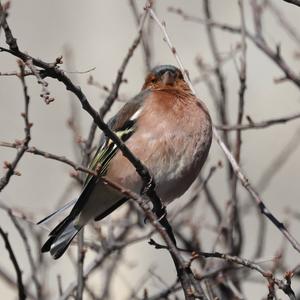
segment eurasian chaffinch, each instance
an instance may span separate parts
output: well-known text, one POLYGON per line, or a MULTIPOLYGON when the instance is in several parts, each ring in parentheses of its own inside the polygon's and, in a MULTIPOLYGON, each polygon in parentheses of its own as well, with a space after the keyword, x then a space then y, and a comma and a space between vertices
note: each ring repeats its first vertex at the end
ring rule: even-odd
MULTIPOLYGON (((163 203, 167 204, 184 193, 194 181, 207 158, 212 138, 212 129, 211 118, 205 105, 194 96, 179 69, 171 65, 161 65, 153 69, 147 77, 140 93, 129 102, 125 104, 115 116, 108 123, 109 127, 122 139, 137 158, 147 167, 154 178, 156 185, 156 191, 163 203)), ((51 255, 56 259, 64 253, 75 236, 89 221, 93 219, 97 221, 102 219, 128 200, 119 192, 103 182, 96 176, 89 175, 86 179, 83 189, 70 214, 51 231, 48 239, 42 248, 42 252, 50 251, 51 255)), ((142 181, 132 164, 128 161, 111 141, 102 135, 99 147, 89 168, 100 170, 99 177, 103 176, 139 194, 142 187, 142 181)), ((44 219, 40 223, 47 221, 54 213, 44 219)))

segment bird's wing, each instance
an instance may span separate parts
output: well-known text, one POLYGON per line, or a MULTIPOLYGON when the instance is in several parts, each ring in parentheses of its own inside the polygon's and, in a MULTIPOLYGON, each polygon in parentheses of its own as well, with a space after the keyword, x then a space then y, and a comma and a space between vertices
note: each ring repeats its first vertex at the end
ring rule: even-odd
MULTIPOLYGON (((108 138, 103 134, 101 135, 99 147, 95 155, 90 164, 89 168, 98 172, 99 176, 87 175, 82 193, 78 199, 70 214, 74 218, 80 213, 93 189, 100 177, 105 176, 110 162, 117 152, 118 150, 117 146, 108 138)), ((135 125, 141 109, 142 104, 150 92, 148 90, 144 90, 139 94, 123 106, 120 110, 108 123, 109 128, 116 133, 123 142, 127 141, 135 131, 135 125)), ((120 199, 120 206, 124 201, 124 199, 120 199)), ((102 213, 105 217, 106 212, 102 213)), ((96 219, 100 219, 99 215, 96 219)))

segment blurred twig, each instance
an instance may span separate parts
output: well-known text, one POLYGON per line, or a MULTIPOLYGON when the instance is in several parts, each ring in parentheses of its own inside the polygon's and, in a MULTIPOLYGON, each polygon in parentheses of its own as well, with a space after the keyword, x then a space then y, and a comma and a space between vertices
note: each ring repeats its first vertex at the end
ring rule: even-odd
POLYGON ((28 114, 29 112, 29 101, 30 99, 28 94, 28 90, 24 77, 24 64, 20 61, 19 60, 20 74, 21 74, 20 79, 22 84, 24 96, 25 106, 25 111, 20 115, 23 117, 25 125, 25 137, 23 141, 22 140, 21 145, 14 160, 10 163, 11 162, 5 162, 5 167, 7 170, 6 174, 0 179, 0 192, 2 191, 4 187, 8 184, 10 179, 12 175, 20 175, 20 174, 16 169, 17 166, 22 157, 27 150, 28 148, 29 143, 31 139, 31 134, 30 130, 33 124, 29 122, 28 114))
MULTIPOLYGON (((238 195, 237 188, 238 180, 237 176, 233 176, 231 190, 232 188, 232 199, 231 204, 229 210, 228 242, 230 251, 232 254, 239 255, 241 251, 243 244, 243 239, 241 218, 238 209, 238 195), (235 236, 234 231, 236 231, 236 239, 233 237, 235 236)), ((247 61, 246 52, 247 48, 245 32, 245 28, 244 1, 240 0, 238 2, 240 12, 241 20, 241 36, 242 54, 240 58, 240 66, 235 66, 237 67, 240 84, 238 95, 239 95, 238 110, 237 123, 239 126, 242 122, 244 116, 245 98, 246 85, 247 71, 247 61)), ((239 165, 241 161, 241 157, 242 135, 241 130, 237 130, 236 133, 235 147, 234 150, 235 159, 239 165)))
POLYGON ((8 214, 10 218, 17 230, 24 244, 29 262, 29 263, 31 270, 31 278, 35 286, 36 290, 36 298, 38 299, 42 299, 43 297, 42 288, 38 278, 38 273, 37 267, 35 263, 30 245, 27 237, 25 232, 23 228, 19 223, 19 222, 16 218, 12 213, 13 212, 9 211, 8 214))
MULTIPOLYGON (((150 21, 148 24, 148 28, 147 32, 144 28, 141 38, 143 51, 145 64, 147 73, 150 71, 152 64, 151 65, 152 55, 152 49, 151 45, 152 39, 151 41, 152 35, 152 24, 150 21)), ((129 3, 134 16, 135 21, 138 26, 139 26, 140 22, 140 17, 137 6, 135 0, 129 0, 129 3)))
POLYGON ((216 128, 220 130, 242 130, 257 129, 261 129, 269 127, 275 125, 286 123, 300 118, 300 113, 296 113, 289 116, 267 120, 259 122, 253 122, 253 120, 248 117, 249 124, 226 125, 216 125, 216 128))
POLYGON ((17 278, 19 298, 19 300, 23 300, 26 299, 26 292, 25 288, 23 284, 22 277, 22 272, 18 263, 15 255, 8 238, 8 234, 3 231, 1 227, 0 228, 0 234, 5 244, 5 246, 9 254, 10 259, 13 264, 14 268, 16 272, 17 278))
MULTIPOLYGON (((215 73, 217 78, 220 95, 218 95, 218 103, 219 115, 221 120, 223 124, 228 124, 227 115, 227 90, 225 81, 225 77, 223 73, 221 60, 218 49, 217 44, 212 25, 211 24, 212 20, 212 16, 210 6, 211 5, 209 0, 203 0, 203 8, 205 15, 205 26, 209 42, 210 47, 215 63, 215 73)), ((227 147, 230 148, 228 134, 224 132, 222 136, 227 147)))
MULTIPOLYGON (((74 168, 76 171, 80 171, 96 176, 97 174, 96 172, 92 170, 78 164, 68 159, 67 157, 54 154, 41 150, 33 146, 27 148, 26 152, 40 156, 42 156, 45 158, 59 161, 67 164, 74 168)), ((0 146, 5 147, 19 149, 21 146, 19 142, 19 141, 12 143, 0 141, 0 146)))
POLYGON ((294 40, 300 45, 300 36, 297 31, 296 28, 293 27, 293 24, 290 24, 287 19, 288 18, 285 18, 281 11, 272 0, 269 0, 265 1, 266 8, 268 8, 274 15, 278 20, 279 23, 294 40))

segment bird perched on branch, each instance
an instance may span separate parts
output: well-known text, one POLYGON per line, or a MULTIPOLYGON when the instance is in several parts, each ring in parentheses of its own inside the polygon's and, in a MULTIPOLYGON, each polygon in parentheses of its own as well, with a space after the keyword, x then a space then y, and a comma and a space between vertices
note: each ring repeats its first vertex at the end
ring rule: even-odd
MULTIPOLYGON (((161 65, 153 69, 147 77, 140 93, 129 102, 125 104, 115 116, 109 121, 108 125, 119 137, 142 163, 148 168, 156 183, 156 192, 165 205, 182 195, 190 186, 196 178, 206 159, 211 145, 212 133, 211 119, 206 106, 193 95, 180 70, 172 65, 161 65)), ((143 184, 142 180, 129 160, 123 156, 114 143, 103 134, 99 147, 91 163, 90 168, 98 171, 99 176, 88 175, 81 193, 69 215, 50 232, 48 239, 42 248, 43 252, 50 252, 55 259, 59 258, 66 250, 74 237, 90 220, 100 220, 109 214, 121 205, 128 199, 118 191, 103 183, 99 178, 104 176, 110 180, 139 194, 143 184)), ((39 222, 43 224, 70 204, 39 222)))

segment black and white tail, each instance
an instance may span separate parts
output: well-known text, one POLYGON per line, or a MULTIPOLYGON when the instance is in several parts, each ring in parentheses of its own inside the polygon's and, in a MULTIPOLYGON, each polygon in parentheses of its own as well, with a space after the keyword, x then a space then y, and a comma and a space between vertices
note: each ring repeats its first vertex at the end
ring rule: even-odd
POLYGON ((50 232, 48 240, 46 241, 41 250, 43 252, 50 252, 54 259, 57 259, 61 257, 64 253, 78 232, 80 231, 81 227, 75 226, 74 226, 72 217, 68 216, 61 222, 50 232))

